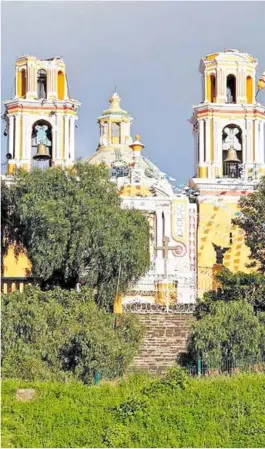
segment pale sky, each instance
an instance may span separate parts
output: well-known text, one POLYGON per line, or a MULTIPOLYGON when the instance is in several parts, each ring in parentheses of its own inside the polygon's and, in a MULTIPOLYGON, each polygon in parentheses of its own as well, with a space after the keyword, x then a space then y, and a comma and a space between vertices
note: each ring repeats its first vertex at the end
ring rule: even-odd
MULTIPOLYGON (((2 2, 2 100, 10 98, 14 81, 14 66, 16 58, 25 54, 31 54, 43 59, 55 56, 62 56, 66 64, 71 96, 82 103, 79 113, 78 127, 76 131, 76 157, 87 156, 95 151, 99 138, 97 118, 108 105, 108 99, 116 86, 122 100, 122 107, 130 112, 134 119, 132 130, 133 135, 139 133, 145 146, 144 153, 163 171, 177 179, 181 185, 194 175, 193 162, 193 142, 191 126, 188 121, 192 113, 192 105, 201 102, 201 76, 198 71, 200 58, 210 53, 233 47, 259 58, 258 75, 265 70, 265 2, 102 2, 57 1, 49 2, 2 2)), ((6 140, 2 137, 2 152, 6 154, 6 140)), ((264 91, 258 101, 265 103, 264 91)))

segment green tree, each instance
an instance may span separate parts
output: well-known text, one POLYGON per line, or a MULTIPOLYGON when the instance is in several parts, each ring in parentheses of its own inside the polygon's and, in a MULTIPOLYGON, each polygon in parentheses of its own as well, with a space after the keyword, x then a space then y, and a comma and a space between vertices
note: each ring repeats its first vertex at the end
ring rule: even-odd
POLYGON ((73 378, 88 383, 92 383, 94 372, 99 371, 103 379, 111 379, 123 374, 138 348, 142 335, 143 330, 136 316, 120 316, 117 324, 115 317, 96 305, 91 291, 86 287, 79 294, 73 290, 64 290, 58 287, 48 291, 43 291, 36 287, 27 286, 24 293, 16 292, 2 296, 2 372, 4 377, 15 377, 27 380, 40 379, 44 380, 52 379, 65 380, 73 378))
POLYGON ((149 265, 149 226, 147 220, 138 210, 122 210, 115 186, 109 182, 107 171, 104 166, 98 167, 78 163, 73 169, 65 170, 53 168, 42 171, 33 169, 30 173, 19 171, 7 194, 4 195, 4 207, 12 206, 9 210, 9 243, 15 242, 18 248, 22 247, 26 248, 28 256, 32 263, 32 275, 42 280, 44 288, 55 285, 71 288, 80 283, 93 288, 97 303, 111 310, 118 284, 120 291, 124 291, 130 282, 134 282, 145 272, 149 265))
POLYGON ((245 243, 250 249, 250 256, 253 261, 252 266, 256 266, 261 273, 265 273, 265 177, 263 177, 255 191, 251 194, 242 196, 239 202, 241 212, 240 216, 233 220, 233 223, 237 225, 245 231, 245 243))
POLYGON ((250 360, 261 361, 264 353, 264 328, 257 316, 254 315, 252 306, 244 300, 236 301, 216 301, 210 303, 208 313, 198 320, 194 325, 190 335, 189 349, 193 359, 202 358, 205 363, 211 367, 221 367, 225 364, 235 362, 240 364, 250 360))
POLYGON ((245 300, 252 305, 256 314, 260 312, 265 312, 265 276, 260 273, 246 273, 240 272, 234 273, 230 272, 227 268, 223 268, 220 274, 218 274, 217 279, 220 283, 220 288, 216 290, 212 290, 204 294, 203 299, 199 299, 196 308, 196 316, 199 318, 209 313, 212 302, 221 301, 227 302, 239 300, 245 300))

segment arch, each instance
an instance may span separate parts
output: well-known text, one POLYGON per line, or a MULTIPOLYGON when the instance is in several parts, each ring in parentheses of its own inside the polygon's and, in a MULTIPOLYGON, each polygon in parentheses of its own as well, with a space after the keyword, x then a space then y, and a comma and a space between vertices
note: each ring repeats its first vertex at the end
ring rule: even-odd
POLYGON ((26 73, 25 69, 21 69, 23 70, 19 70, 17 74, 17 94, 19 98, 21 98, 25 97, 26 93, 26 73))
POLYGON ((118 122, 112 122, 111 125, 111 138, 112 144, 120 144, 120 123, 118 122))
POLYGON ((226 89, 226 103, 236 103, 236 76, 232 74, 230 74, 227 76, 226 89))
POLYGON ((52 126, 50 122, 46 120, 41 119, 36 121, 32 124, 31 143, 31 159, 36 154, 38 145, 40 143, 44 143, 47 151, 51 158, 47 161, 39 163, 34 162, 38 167, 42 168, 46 168, 52 165, 53 151, 52 128, 52 126), (45 125, 48 129, 44 128, 43 132, 39 133, 37 126, 41 127, 45 125), (40 134, 43 137, 40 142, 40 134))
POLYGON ((24 68, 18 72, 18 95, 20 98, 24 98, 26 95, 26 71, 24 68))
POLYGON ((64 100, 65 94, 65 78, 64 74, 60 69, 57 74, 57 94, 58 100, 64 100))
POLYGON ((214 74, 211 74, 210 77, 210 101, 211 103, 215 103, 216 101, 216 78, 214 74))
POLYGON ((45 70, 41 69, 37 72, 37 98, 40 99, 46 99, 47 97, 47 73, 45 70))
POLYGON ((253 102, 253 80, 251 76, 247 76, 246 81, 246 90, 247 104, 252 104, 253 102))
POLYGON ((241 127, 235 124, 232 123, 225 125, 222 131, 222 151, 223 173, 223 177, 235 178, 239 178, 241 175, 241 165, 243 162, 243 146, 242 131, 241 127), (227 160, 233 155, 235 157, 231 159, 229 163, 227 160), (231 154, 231 148, 234 151, 231 154))

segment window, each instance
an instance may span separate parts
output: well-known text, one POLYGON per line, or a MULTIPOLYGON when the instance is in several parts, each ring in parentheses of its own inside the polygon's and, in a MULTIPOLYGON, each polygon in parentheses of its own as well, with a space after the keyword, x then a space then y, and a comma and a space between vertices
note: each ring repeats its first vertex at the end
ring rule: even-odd
POLYGON ((248 76, 246 80, 246 90, 247 102, 248 104, 252 104, 253 102, 253 81, 251 76, 248 76))
POLYGON ((216 101, 216 79, 214 74, 211 74, 210 79, 210 102, 215 103, 216 101))
POLYGON ((37 76, 37 98, 40 99, 46 99, 47 97, 47 75, 45 70, 39 70, 37 76))
POLYGON ((57 77, 57 92, 58 100, 64 100, 65 90, 65 84, 64 73, 61 71, 59 71, 57 77))
POLYGON ((236 103, 236 77, 233 75, 228 75, 227 78, 227 82, 226 99, 226 103, 236 103))

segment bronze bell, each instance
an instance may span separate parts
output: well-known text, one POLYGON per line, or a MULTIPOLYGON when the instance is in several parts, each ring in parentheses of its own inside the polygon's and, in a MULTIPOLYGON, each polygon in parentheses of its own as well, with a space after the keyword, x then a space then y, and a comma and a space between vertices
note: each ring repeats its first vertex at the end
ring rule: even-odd
POLYGON ((44 144, 40 143, 37 147, 37 152, 33 157, 34 160, 41 161, 45 161, 51 158, 51 157, 48 152, 46 146, 44 144))
POLYGON ((242 162, 238 159, 236 151, 233 146, 231 146, 228 151, 226 159, 225 158, 224 162, 242 162))

